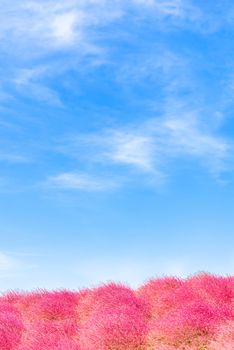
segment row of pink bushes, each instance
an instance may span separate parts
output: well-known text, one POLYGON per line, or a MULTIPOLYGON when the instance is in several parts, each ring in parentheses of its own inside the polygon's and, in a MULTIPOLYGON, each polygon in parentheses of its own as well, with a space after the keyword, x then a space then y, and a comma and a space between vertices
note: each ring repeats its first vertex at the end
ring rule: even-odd
POLYGON ((184 280, 176 278, 164 278, 151 280, 137 290, 133 290, 123 285, 111 283, 94 289, 87 289, 75 292, 65 290, 52 292, 42 291, 27 293, 8 292, 0 297, 0 350, 171 350, 176 349, 191 350, 234 350, 234 277, 219 277, 206 274, 201 274, 184 280))

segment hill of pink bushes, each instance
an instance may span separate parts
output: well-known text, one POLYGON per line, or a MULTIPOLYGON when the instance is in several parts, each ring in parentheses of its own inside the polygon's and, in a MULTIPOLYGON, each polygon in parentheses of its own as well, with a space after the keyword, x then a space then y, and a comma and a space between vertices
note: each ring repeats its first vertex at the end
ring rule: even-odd
POLYGON ((75 292, 65 290, 50 292, 41 290, 28 293, 9 292, 0 296, 0 350, 171 350, 175 349, 188 350, 234 350, 234 277, 218 277, 206 274, 201 274, 184 280, 176 278, 164 278, 151 280, 137 290, 133 290, 123 285, 111 283, 92 289, 87 289, 75 292))

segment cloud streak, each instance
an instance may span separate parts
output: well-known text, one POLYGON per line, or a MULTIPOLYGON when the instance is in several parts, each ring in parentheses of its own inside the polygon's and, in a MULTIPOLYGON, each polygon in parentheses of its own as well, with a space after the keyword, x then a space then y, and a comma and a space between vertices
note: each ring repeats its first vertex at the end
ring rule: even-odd
MULTIPOLYGON (((132 0, 128 2, 121 0, 114 1, 100 0, 68 0, 65 2, 61 0, 55 2, 51 0, 47 1, 41 0, 40 1, 28 0, 21 2, 13 0, 10 4, 7 0, 3 0, 1 7, 0 22, 1 39, 4 49, 12 54, 16 53, 20 50, 23 58, 27 58, 46 55, 48 53, 58 50, 72 50, 78 55, 101 53, 103 42, 100 46, 100 37, 103 37, 103 28, 120 20, 127 16, 131 18, 133 11, 135 16, 149 16, 149 8, 157 23, 165 19, 167 23, 167 28, 174 25, 168 18, 176 19, 183 24, 188 19, 192 21, 200 20, 199 16, 194 16, 197 12, 194 6, 183 0, 132 0), (14 51, 12 51, 12 44, 14 44, 14 51)), ((110 34, 116 38, 116 32, 109 31, 108 38, 110 34)))
POLYGON ((100 143, 104 148, 105 150, 102 154, 101 158, 112 161, 117 164, 120 164, 132 166, 142 171, 149 172, 153 171, 153 162, 154 140, 150 135, 146 135, 129 130, 124 131, 116 129, 118 130, 113 130, 107 131, 102 142, 99 138, 100 143))
MULTIPOLYGON (((112 128, 103 128, 93 134, 75 136, 69 143, 60 147, 68 157, 75 158, 74 167, 61 173, 54 170, 55 175, 47 179, 51 187, 87 191, 102 191, 116 188, 123 181, 118 178, 110 179, 108 175, 119 171, 127 179, 142 176, 142 180, 148 178, 160 185, 170 173, 170 164, 177 159, 191 159, 217 177, 228 168, 232 146, 229 140, 219 136, 219 132, 202 121, 201 115, 202 111, 197 111, 194 103, 189 107, 180 108, 175 104, 181 102, 185 91, 190 93, 184 97, 186 107, 200 95, 196 91, 200 82, 193 84, 194 72, 191 62, 173 53, 163 45, 155 50, 157 55, 146 52, 145 56, 138 51, 132 53, 136 60, 136 65, 127 55, 125 63, 121 61, 123 57, 117 55, 112 64, 107 52, 113 50, 109 40, 116 38, 115 44, 121 42, 121 30, 126 31, 125 24, 116 32, 107 26, 132 16, 148 18, 154 16, 156 28, 158 22, 166 20, 164 27, 169 28, 175 18, 182 24, 189 20, 200 20, 199 16, 191 15, 192 2, 180 0, 132 0, 128 3, 121 1, 92 0, 42 1, 13 2, 15 6, 4 0, 2 6, 3 11, 0 20, 1 36, 3 47, 9 56, 17 54, 17 68, 10 71, 8 79, 20 97, 30 96, 37 101, 60 107, 65 105, 61 102, 57 81, 51 81, 66 72, 77 68, 81 62, 79 58, 89 56, 103 58, 108 57, 107 61, 110 67, 112 83, 114 74, 118 75, 112 89, 118 87, 124 95, 126 86, 133 90, 135 85, 143 86, 145 80, 152 90, 161 90, 160 99, 148 96, 148 90, 139 98, 146 111, 141 117, 142 122, 118 125, 112 128), (160 112, 156 112, 154 117, 149 118, 148 112, 150 104, 158 103, 162 106, 160 112), (87 163, 88 171, 82 167, 81 173, 76 163, 83 157, 87 163), (56 52, 61 57, 59 62, 55 61, 56 52), (21 65, 21 56, 19 50, 23 51, 21 65), (47 61, 46 57, 54 56, 47 61)), ((3 151, 0 159, 15 162, 23 162, 22 157, 3 151)), ((76 78, 84 80, 84 76, 77 74, 76 78)), ((61 83, 61 96, 65 88, 61 83)))
MULTIPOLYGON (((41 68, 38 64, 38 59, 46 60, 47 67, 51 72, 51 78, 59 77, 61 71, 78 70, 81 66, 84 70, 82 63, 86 58, 86 66, 97 62, 101 65, 108 64, 113 61, 113 42, 110 46, 111 39, 116 43, 126 36, 126 26, 115 26, 118 21, 134 20, 138 18, 149 19, 150 15, 154 20, 154 27, 158 27, 158 31, 173 28, 175 19, 182 25, 190 21, 201 21, 196 9, 190 2, 179 0, 132 0, 128 2, 121 0, 112 1, 102 0, 72 0, 62 1, 28 0, 21 2, 3 0, 1 5, 0 24, 0 37, 4 61, 14 61, 13 66, 3 75, 2 80, 16 87, 16 91, 29 95, 34 99, 50 104, 63 106, 54 89, 48 87, 48 82, 43 74, 38 74, 41 68), (60 58, 54 56, 61 54, 60 58)), ((2 92, 6 94, 10 92, 3 88, 2 92)), ((135 41, 134 33, 128 32, 132 36, 135 41)))
POLYGON ((115 189, 118 185, 115 180, 110 178, 104 177, 103 178, 99 177, 91 176, 87 174, 83 173, 71 172, 65 172, 67 173, 62 173, 55 176, 49 177, 47 184, 49 187, 53 188, 69 190, 77 190, 89 192, 95 192, 111 190, 115 189))
MULTIPOLYGON (((50 0, 48 1, 41 0, 41 1, 26 0, 25 2, 20 2, 14 1, 9 5, 8 1, 3 1, 2 8, 1 22, 0 26, 2 39, 5 40, 5 45, 7 45, 6 39, 13 41, 22 48, 29 44, 33 45, 34 51, 33 55, 38 54, 40 55, 52 50, 62 49, 66 49, 72 46, 73 48, 78 46, 78 52, 85 51, 84 49, 89 47, 92 40, 86 34, 90 27, 96 27, 101 24, 110 22, 119 17, 119 7, 114 5, 111 7, 112 11, 108 13, 110 9, 107 2, 103 1, 99 2, 95 1, 79 1, 69 0, 65 2, 60 0, 56 2, 50 0)), ((24 53, 30 56, 33 50, 24 53)))
MULTIPOLYGON (((195 112, 184 112, 184 115, 176 116, 171 115, 151 119, 135 125, 103 130, 99 134, 79 135, 73 138, 70 144, 66 145, 63 150, 67 156, 74 157, 81 152, 90 164, 96 164, 97 169, 101 167, 118 171, 125 169, 125 176, 130 177, 130 174, 136 174, 148 177, 155 180, 158 185, 162 183, 167 176, 170 175, 170 166, 173 161, 182 159, 186 162, 192 160, 196 162, 198 167, 203 167, 214 176, 218 178, 230 168, 230 163, 232 146, 230 141, 225 138, 220 136, 212 129, 200 121, 199 115, 195 112)), ((67 178, 68 184, 70 178, 67 178)))
POLYGON ((133 0, 133 2, 137 5, 141 5, 149 7, 154 10, 164 15, 179 16, 181 16, 184 11, 184 9, 185 5, 183 0, 133 0))

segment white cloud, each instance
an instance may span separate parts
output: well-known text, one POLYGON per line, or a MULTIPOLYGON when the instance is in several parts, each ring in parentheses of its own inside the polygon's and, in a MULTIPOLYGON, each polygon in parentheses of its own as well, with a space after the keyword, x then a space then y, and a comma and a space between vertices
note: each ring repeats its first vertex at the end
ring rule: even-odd
POLYGON ((134 4, 149 6, 154 9, 160 13, 167 15, 178 16, 180 16, 183 12, 185 5, 183 0, 132 0, 136 3, 134 4))
POLYGON ((40 66, 42 67, 29 68, 25 68, 21 69, 17 72, 17 76, 15 77, 14 82, 15 84, 20 86, 23 85, 28 85, 32 83, 35 80, 45 75, 46 71, 46 67, 44 67, 40 66))
POLYGON ((65 146, 63 150, 67 155, 72 156, 82 153, 88 162, 104 165, 110 167, 125 167, 127 177, 127 170, 134 169, 144 176, 148 174, 154 183, 162 184, 165 176, 170 175, 170 163, 176 159, 191 160, 195 160, 198 167, 205 167, 213 176, 218 177, 229 168, 230 155, 232 147, 230 141, 217 135, 217 132, 200 120, 200 116, 195 112, 184 112, 179 117, 170 115, 159 118, 153 118, 137 125, 101 131, 98 136, 94 135, 83 135, 75 137, 69 145, 65 146))
POLYGON ((208 20, 207 16, 203 13, 201 9, 197 6, 195 1, 189 0, 132 0, 133 4, 141 11, 145 9, 146 10, 150 10, 150 15, 155 17, 158 22, 160 29, 163 30, 183 26, 187 26, 193 30, 201 30, 200 25, 201 24, 208 20))
POLYGON ((28 161, 27 157, 21 155, 13 154, 15 153, 4 152, 0 152, 0 161, 3 161, 13 163, 21 163, 28 162, 28 161))
POLYGON ((208 168, 211 173, 218 174, 225 170, 225 169, 228 164, 228 160, 231 149, 231 145, 229 141, 219 136, 200 122, 198 116, 195 114, 188 112, 185 116, 175 117, 171 117, 159 122, 158 121, 152 122, 151 127, 156 136, 160 141, 160 143, 163 147, 162 156, 179 158, 187 155, 191 158, 195 158, 208 168))
POLYGON ((179 0, 132 0, 128 2, 121 0, 114 1, 100 0, 69 0, 65 1, 61 0, 56 1, 50 0, 39 0, 11 1, 3 0, 1 4, 0 25, 0 37, 3 45, 11 51, 12 44, 14 43, 14 53, 21 49, 21 54, 29 57, 44 54, 58 48, 65 49, 70 46, 79 54, 95 47, 99 29, 100 27, 103 33, 103 27, 124 17, 130 16, 132 7, 141 12, 142 8, 152 8, 155 15, 162 16, 181 17, 181 19, 194 16, 195 10, 191 11, 187 1, 179 0), (90 34, 90 29, 94 29, 90 34))
POLYGON ((72 172, 65 173, 59 174, 48 179, 48 186, 63 189, 68 189, 85 191, 89 192, 90 191, 103 191, 110 190, 116 188, 119 184, 113 179, 97 177, 92 176, 85 174, 78 173, 72 172))
MULTIPOLYGON (((93 58, 91 64, 98 61, 103 63, 106 59, 102 58, 105 54, 101 43, 97 44, 99 36, 98 34, 99 28, 107 25, 113 22, 122 16, 121 6, 117 3, 111 5, 108 1, 91 1, 69 0, 65 1, 61 0, 56 1, 50 0, 46 1, 42 0, 36 1, 32 0, 18 1, 8 1, 4 0, 1 2, 0 23, 0 30, 1 50, 8 58, 4 57, 5 63, 3 71, 1 72, 0 99, 8 97, 7 90, 10 84, 21 92, 34 98, 50 104, 61 105, 61 102, 54 90, 47 86, 48 82, 44 71, 39 60, 46 61, 46 70, 50 70, 50 78, 59 76, 60 73, 70 69, 75 69, 81 59, 88 56, 93 58), (56 58, 50 55, 59 51, 70 55, 68 60, 61 56, 56 58)), ((14 94, 11 88, 10 97, 14 94)))
POLYGON ((114 4, 112 6, 104 1, 87 1, 69 0, 65 2, 61 0, 55 2, 50 0, 46 1, 42 0, 39 1, 27 0, 23 2, 12 1, 9 5, 9 2, 3 0, 0 18, 0 27, 2 44, 10 50, 13 41, 15 45, 15 51, 25 49, 22 55, 29 57, 37 55, 42 55, 54 50, 60 49, 66 49, 70 44, 77 53, 81 54, 90 47, 93 39, 86 34, 90 27, 96 27, 111 22, 120 16, 120 8, 114 4))
POLYGON ((62 44, 67 44, 72 43, 75 39, 76 34, 75 31, 75 26, 77 22, 79 17, 77 13, 73 11, 73 12, 64 13, 55 17, 52 22, 51 26, 52 30, 52 34, 57 41, 62 44))
POLYGON ((109 150, 106 150, 106 154, 103 156, 108 158, 112 161, 117 163, 131 165, 136 167, 143 171, 149 172, 153 170, 153 160, 154 144, 153 140, 150 136, 138 134, 133 132, 122 132, 117 130, 107 138, 106 137, 104 142, 109 143, 109 150))
MULTIPOLYGON (((1 2, 0 25, 0 38, 3 51, 13 59, 13 65, 1 80, 17 84, 17 88, 25 91, 26 95, 30 95, 37 100, 61 106, 61 102, 54 90, 48 87, 46 81, 42 82, 42 76, 37 74, 41 67, 37 67, 38 59, 43 59, 52 68, 56 66, 56 61, 60 61, 60 65, 53 72, 52 77, 58 76, 62 70, 76 69, 82 58, 90 57, 85 64, 90 66, 95 61, 101 65, 114 60, 110 58, 113 46, 110 45, 110 37, 123 39, 122 25, 118 34, 116 25, 113 30, 107 26, 121 19, 126 19, 130 16, 143 16, 147 19, 149 12, 143 14, 142 8, 153 7, 152 14, 156 16, 156 22, 163 20, 165 14, 167 19, 167 29, 169 25, 167 17, 184 17, 191 15, 185 11, 185 1, 175 0, 157 0, 153 1, 133 0, 129 2, 121 0, 112 1, 102 0, 69 0, 65 1, 41 0, 10 1, 4 0, 1 2), (70 55, 68 61, 62 57, 52 58, 52 54, 58 51, 70 55), (15 70, 19 70, 15 77, 15 70), (188 14, 182 16, 184 12, 188 14)), ((3 88, 2 96, 7 96, 3 88)))
POLYGON ((39 101, 44 102, 48 104, 58 106, 62 106, 62 103, 56 91, 50 88, 46 84, 46 77, 50 75, 51 71, 48 66, 37 66, 39 67, 19 69, 16 73, 16 76, 11 80, 17 90, 20 94, 25 96, 29 96, 39 101))
MULTIPOLYGON (((86 141, 85 152, 90 155, 90 162, 100 162, 108 166, 121 165, 161 179, 166 172, 165 168, 172 159, 188 156, 208 167, 211 172, 218 174, 225 169, 230 150, 228 141, 220 137, 209 127, 205 127, 200 121, 200 115, 190 119, 191 112, 177 109, 168 111, 165 107, 165 116, 127 127, 121 127, 101 132, 101 137, 85 136, 86 141)), ((99 28, 103 29, 106 25, 115 21, 130 13, 129 8, 123 1, 115 1, 111 3, 107 1, 88 0, 48 1, 35 1, 29 0, 11 3, 3 0, 2 11, 0 18, 0 34, 3 46, 7 46, 6 50, 11 50, 18 54, 19 46, 28 59, 31 54, 40 56, 58 49, 64 50, 71 49, 76 53, 76 62, 78 56, 89 53, 99 52, 97 43, 99 28)), ((137 76, 139 81, 151 79, 153 69, 158 71, 155 80, 159 79, 165 91, 171 96, 179 91, 176 85, 183 84, 187 87, 183 80, 187 73, 183 62, 172 54, 163 52, 160 59, 148 58, 146 64, 131 70, 131 84, 134 80, 133 76, 137 76), (159 75, 164 77, 160 80, 159 75)), ((48 73, 48 66, 33 66, 18 69, 16 76, 11 80, 22 94, 31 94, 35 99, 62 106, 58 95, 46 85, 46 77, 48 73)), ((99 190, 114 187, 114 183, 109 180, 72 172, 57 175, 49 180, 54 186, 68 188, 99 190)), ((180 0, 132 0, 129 6, 146 7, 153 7, 157 13, 175 16, 181 16, 191 3, 180 0)), ((17 161, 17 157, 0 154, 0 158, 17 161)), ((123 76, 132 65, 131 61, 123 71, 123 76)), ((49 67, 54 66, 54 62, 49 62, 49 67)), ((59 75, 57 71, 50 74, 59 75)), ((170 105, 169 97, 166 103, 170 105)), ((71 64, 64 61, 64 65, 71 64)), ((189 73, 187 79, 191 78, 189 73)))
POLYGON ((160 1, 160 0, 155 2, 156 7, 165 14, 170 15, 180 16, 183 12, 184 8, 184 4, 182 0, 164 0, 160 1))

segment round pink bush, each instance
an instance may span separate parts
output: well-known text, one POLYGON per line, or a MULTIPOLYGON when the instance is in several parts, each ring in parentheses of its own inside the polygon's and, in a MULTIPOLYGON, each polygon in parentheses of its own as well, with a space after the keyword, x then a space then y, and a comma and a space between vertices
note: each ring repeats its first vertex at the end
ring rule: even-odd
POLYGON ((77 299, 76 294, 68 291, 54 291, 56 292, 43 293, 39 299, 33 304, 31 308, 31 312, 34 312, 38 318, 42 319, 57 320, 66 318, 70 318, 74 316, 76 307, 77 299))
POLYGON ((16 349, 20 342, 23 330, 23 324, 18 313, 12 308, 12 306, 5 304, 6 305, 2 304, 0 306, 0 349, 3 350, 11 350, 16 349))
POLYGON ((144 315, 143 317, 149 318, 149 307, 148 303, 144 300, 142 300, 136 296, 133 290, 120 284, 111 283, 92 290, 86 290, 81 296, 78 303, 77 310, 77 316, 82 323, 87 321, 91 317, 92 313, 102 313, 106 311, 114 310, 115 308, 122 307, 126 306, 136 310, 144 315))
POLYGON ((112 283, 107 285, 100 287, 86 293, 78 306, 82 321, 81 323, 80 340, 81 348, 85 350, 92 350, 96 349, 105 350, 114 349, 118 350, 127 349, 142 349, 146 338, 147 328, 147 320, 149 317, 149 311, 148 304, 144 301, 139 299, 135 294, 133 290, 122 285, 112 283))
POLYGON ((220 322, 220 317, 219 310, 209 304, 202 302, 195 302, 192 303, 171 311, 163 317, 152 321, 150 325, 150 329, 148 339, 148 344, 163 344, 177 347, 178 349, 181 345, 191 348, 198 346, 202 346, 208 342, 211 336, 213 336, 217 326, 220 322))
POLYGON ((150 305, 151 315, 152 318, 160 317, 170 310, 175 307, 175 302, 173 298, 175 291, 183 286, 184 282, 180 279, 167 277, 168 278, 153 279, 141 287, 136 291, 137 296, 142 299, 148 301, 149 305, 150 305))
POLYGON ((20 313, 23 319, 29 321, 30 319, 34 319, 38 315, 35 311, 35 306, 38 301, 42 296, 42 294, 46 292, 44 291, 35 291, 37 292, 21 293, 12 293, 12 292, 8 295, 4 297, 8 302, 9 304, 14 306, 20 313))
POLYGON ((41 320, 29 324, 24 335, 23 341, 21 345, 18 350, 80 350, 76 337, 78 333, 78 329, 77 325, 70 321, 59 322, 55 322, 46 320, 41 320))
POLYGON ((233 350, 234 348, 234 321, 227 321, 229 322, 225 322, 222 326, 218 328, 217 332, 215 335, 214 340, 210 343, 209 350, 233 350))
POLYGON ((81 328, 80 337, 81 350, 127 350, 141 350, 145 349, 145 345, 147 332, 147 324, 143 317, 141 312, 138 312, 136 309, 126 305, 126 306, 113 309, 95 312, 81 328))
POLYGON ((227 277, 215 276, 205 273, 191 277, 185 282, 189 287, 197 292, 202 298, 202 299, 207 301, 211 303, 220 304, 220 303, 225 304, 229 304, 233 302, 234 296, 234 281, 231 277, 227 277))
POLYGON ((88 289, 77 292, 61 291, 48 292, 41 290, 35 292, 25 293, 11 292, 0 297, 0 350, 163 350, 234 350, 234 277, 218 277, 205 274, 201 274, 185 280, 174 278, 162 278, 150 281, 136 291, 123 285, 112 283, 93 289, 88 289))

